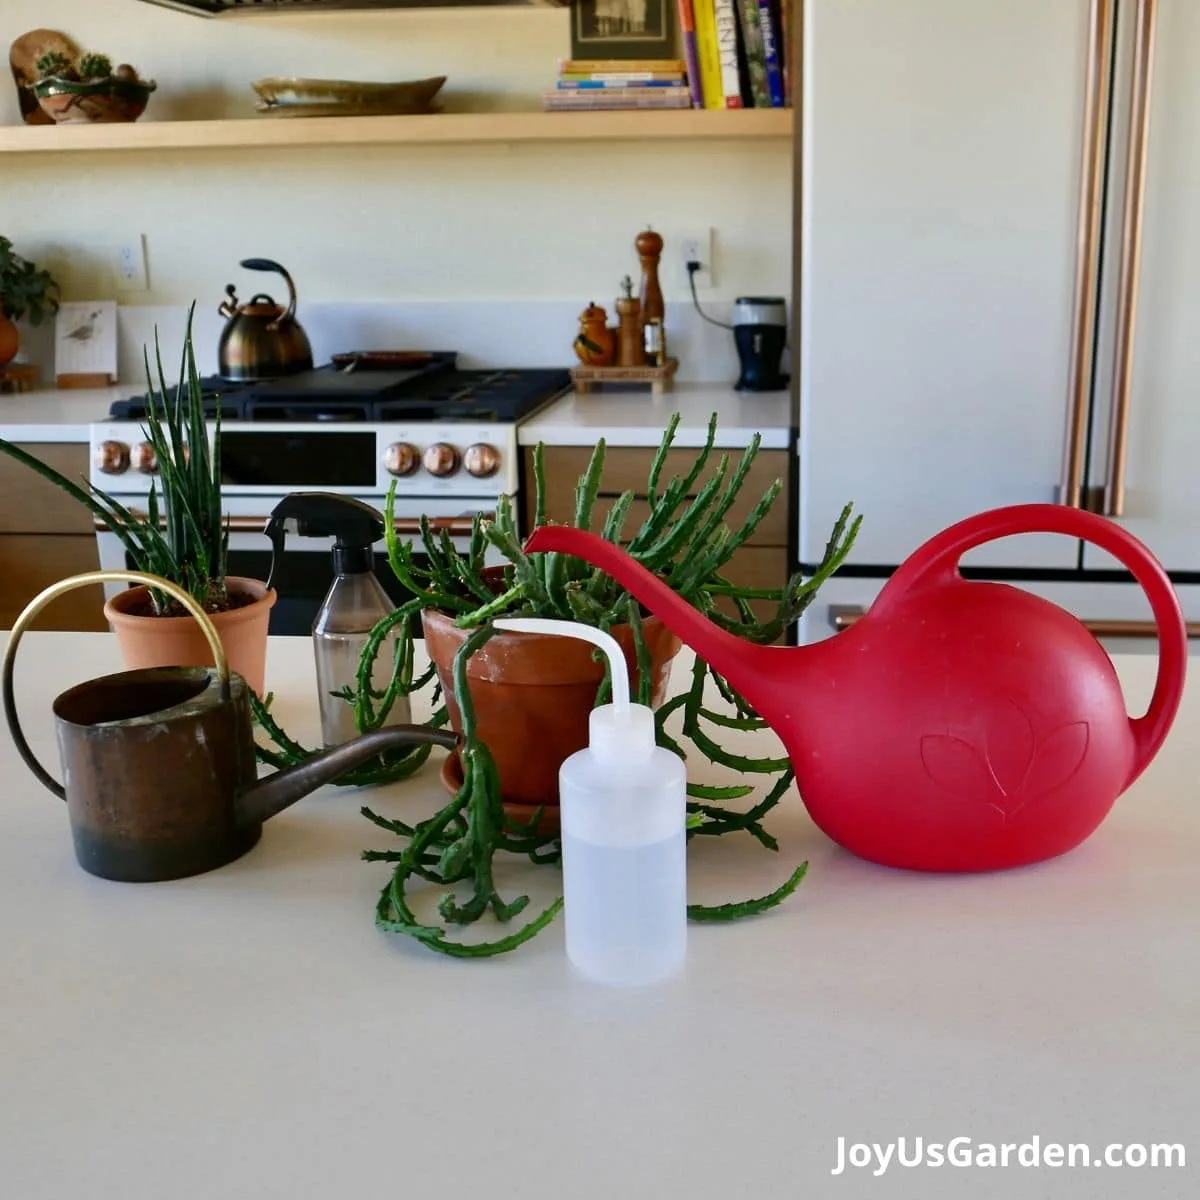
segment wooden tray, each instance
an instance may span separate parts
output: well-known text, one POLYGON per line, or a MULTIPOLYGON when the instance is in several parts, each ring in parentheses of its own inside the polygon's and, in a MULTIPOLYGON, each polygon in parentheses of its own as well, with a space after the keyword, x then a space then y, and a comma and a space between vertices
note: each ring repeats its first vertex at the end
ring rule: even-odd
POLYGON ((0 367, 0 394, 22 393, 34 390, 38 383, 40 375, 39 369, 36 365, 18 364, 9 364, 0 367))
POLYGON ((582 394, 589 393, 597 384, 612 383, 648 383, 653 394, 660 394, 670 387, 679 364, 678 359, 669 357, 662 366, 641 366, 633 367, 611 366, 578 366, 571 369, 570 374, 576 391, 582 394))

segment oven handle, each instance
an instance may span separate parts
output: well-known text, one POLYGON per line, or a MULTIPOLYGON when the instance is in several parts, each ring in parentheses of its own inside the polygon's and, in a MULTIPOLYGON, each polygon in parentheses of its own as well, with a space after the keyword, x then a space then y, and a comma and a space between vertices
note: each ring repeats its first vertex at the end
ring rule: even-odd
MULTIPOLYGON (((427 519, 430 530, 435 534, 443 532, 454 538, 471 536, 475 516, 460 517, 431 517, 427 519)), ((249 516, 228 516, 227 527, 231 533, 264 532, 269 517, 249 516)), ((419 536, 421 532, 421 521, 417 518, 395 518, 393 523, 396 533, 401 536, 419 536)), ((97 532, 106 532, 112 530, 108 523, 94 517, 93 524, 97 532)), ((484 512, 479 515, 485 520, 494 520, 495 512, 484 512)), ((166 528, 166 517, 160 517, 160 528, 166 528)), ((144 517, 144 513, 131 509, 135 516, 144 517)))

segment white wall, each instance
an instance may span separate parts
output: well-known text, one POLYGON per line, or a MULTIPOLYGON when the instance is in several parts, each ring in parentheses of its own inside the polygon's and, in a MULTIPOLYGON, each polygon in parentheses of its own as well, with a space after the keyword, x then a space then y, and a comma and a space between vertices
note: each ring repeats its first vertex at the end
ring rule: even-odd
MULTIPOLYGON (((277 258, 294 273, 304 303, 528 300, 582 307, 592 298, 611 309, 622 274, 638 275, 631 239, 648 224, 670 238, 703 226, 716 229, 716 287, 701 296, 721 315, 735 295, 750 291, 790 294, 791 146, 785 139, 758 142, 509 145, 2 156, 0 160, 0 230, 57 274, 71 299, 112 297, 147 305, 218 304, 229 281, 248 289, 258 280, 235 266, 248 254, 277 258), (107 268, 111 246, 142 233, 147 241, 151 289, 145 295, 117 297, 107 268)), ((31 28, 49 25, 159 81, 143 120, 254 116, 251 80, 268 74, 395 80, 446 74, 445 109, 533 109, 569 47, 568 13, 532 7, 200 19, 131 0, 4 0, 0 7, 0 46, 31 28)), ((670 259, 663 285, 678 322, 702 328, 684 317, 685 276, 670 259)), ((0 123, 18 121, 15 91, 0 83, 0 123)), ((555 327, 566 357, 573 331, 555 327)))

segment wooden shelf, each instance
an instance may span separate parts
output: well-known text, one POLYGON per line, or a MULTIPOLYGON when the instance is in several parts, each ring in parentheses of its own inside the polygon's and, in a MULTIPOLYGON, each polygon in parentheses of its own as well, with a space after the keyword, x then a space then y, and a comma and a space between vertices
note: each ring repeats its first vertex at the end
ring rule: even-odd
POLYGON ((794 111, 786 109, 652 111, 459 113, 403 116, 288 118, 263 117, 212 121, 146 121, 129 124, 42 126, 0 126, 0 153, 37 153, 369 145, 454 144, 496 142, 534 142, 677 139, 783 139, 791 136, 794 111))

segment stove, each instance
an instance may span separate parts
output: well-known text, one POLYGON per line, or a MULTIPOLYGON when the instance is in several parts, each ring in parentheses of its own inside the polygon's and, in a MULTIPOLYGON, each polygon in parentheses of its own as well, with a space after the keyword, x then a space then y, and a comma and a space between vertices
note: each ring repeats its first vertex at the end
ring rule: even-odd
MULTIPOLYGON (((347 370, 332 364, 279 379, 244 384, 207 376, 200 383, 211 439, 220 414, 223 491, 227 496, 276 494, 316 488, 383 497, 394 480, 399 495, 495 495, 514 492, 518 486, 517 423, 545 407, 571 386, 566 368, 462 369, 453 353, 441 351, 411 365, 347 370)), ((92 426, 92 484, 109 492, 147 496, 157 470, 151 451, 137 427, 148 417, 147 395, 113 402, 107 421, 92 426)), ((175 389, 171 388, 166 401, 175 402, 175 389)))
MULTIPOLYGON (((230 522, 230 573, 267 578, 270 547, 262 531, 273 507, 290 491, 322 490, 351 495, 383 511, 389 489, 395 487, 394 527, 401 538, 419 539, 423 519, 461 551, 466 548, 474 515, 493 513, 501 495, 516 497, 522 484, 516 426, 571 388, 568 369, 463 369, 452 352, 417 355, 371 367, 329 365, 280 379, 242 384, 211 376, 201 381, 210 445, 216 442, 218 412, 223 503, 230 522)), ((144 510, 158 470, 143 429, 149 403, 144 395, 113 403, 106 421, 91 425, 91 483, 131 508, 144 510)), ((306 633, 330 579, 329 547, 317 538, 288 541, 290 571, 284 571, 271 626, 273 633, 306 633)), ((128 566, 123 546, 111 530, 97 528, 102 567, 128 566)), ((398 603, 404 599, 381 554, 376 564, 380 580, 398 603)))

